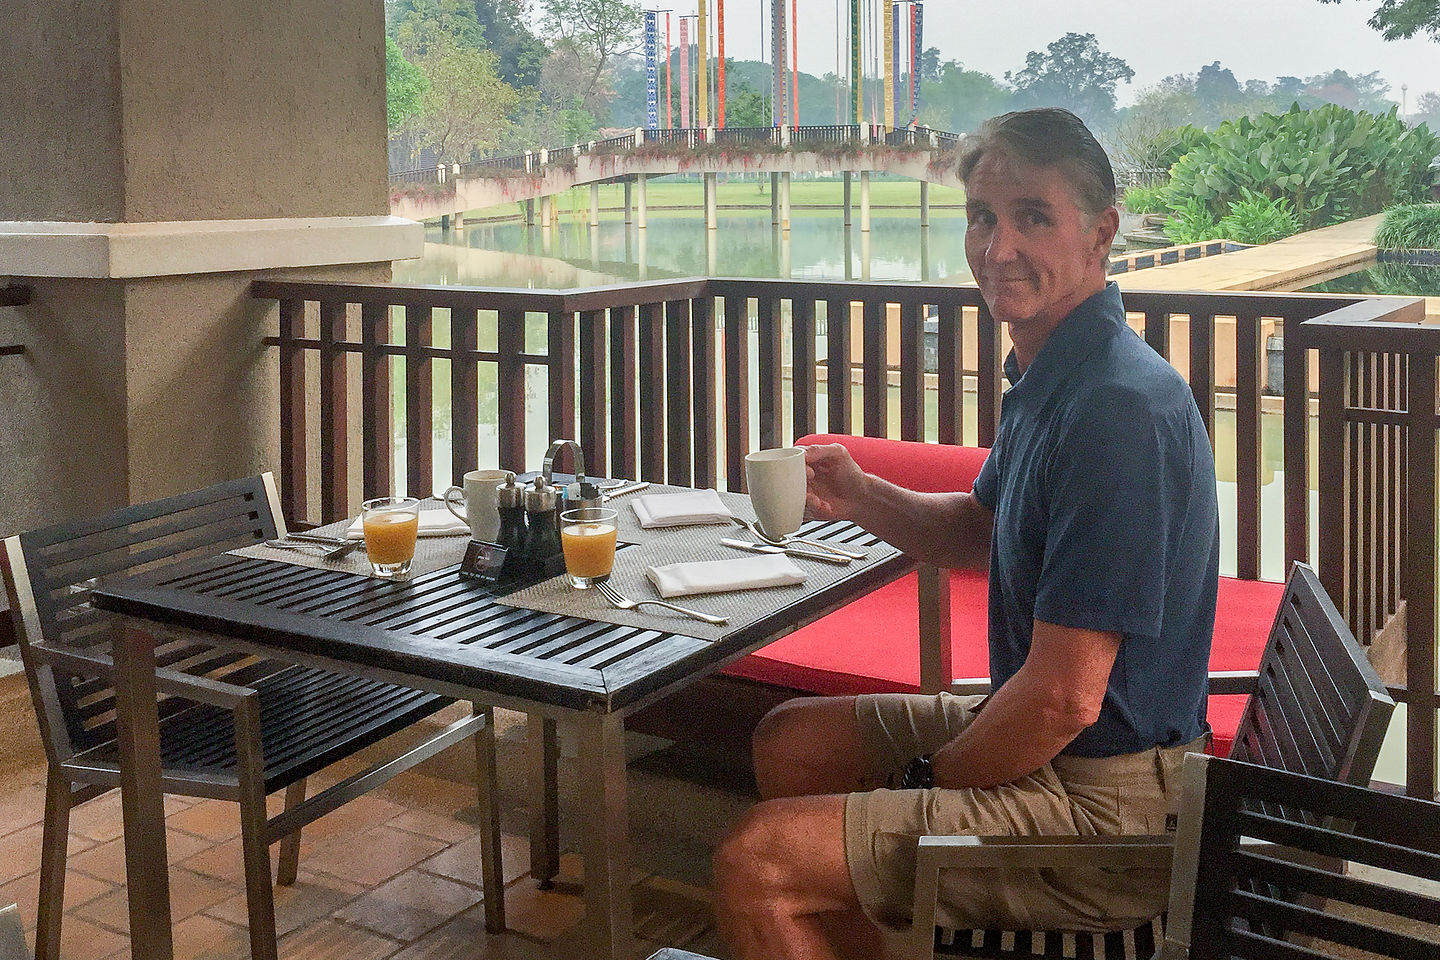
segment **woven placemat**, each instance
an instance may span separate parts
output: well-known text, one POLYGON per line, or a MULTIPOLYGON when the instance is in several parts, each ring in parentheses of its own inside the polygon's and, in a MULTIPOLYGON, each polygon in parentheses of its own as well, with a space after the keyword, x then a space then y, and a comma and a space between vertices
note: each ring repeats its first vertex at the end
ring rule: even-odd
MULTIPOLYGON (((693 492, 692 488, 659 484, 652 484, 645 489, 606 501, 605 506, 617 509, 617 537, 622 542, 640 544, 680 531, 708 530, 716 533, 716 539, 720 536, 744 536, 744 530, 732 522, 647 528, 641 528, 632 503, 640 496, 689 492, 693 492)), ((747 495, 721 491, 719 495, 720 499, 733 513, 742 518, 752 521, 756 518, 747 495)))
MULTIPOLYGON (((713 640, 721 639, 757 621, 778 608, 790 604, 894 553, 894 547, 878 542, 870 546, 849 542, 845 546, 866 551, 867 557, 845 566, 797 558, 794 562, 807 574, 804 584, 670 598, 672 602, 710 614, 729 617, 727 625, 715 626, 653 606, 631 611, 614 608, 594 589, 578 590, 571 587, 562 575, 506 596, 504 603, 529 609, 713 640)), ((631 599, 661 599, 645 572, 647 566, 684 561, 731 559, 753 555, 718 543, 720 538, 733 536, 740 530, 734 524, 660 528, 638 532, 644 540, 618 552, 610 582, 620 594, 631 599)), ((746 502, 743 513, 753 518, 746 502)), ((743 495, 721 495, 746 500, 743 495)))
MULTIPOLYGON (((231 555, 269 560, 307 567, 345 572, 370 577, 373 573, 363 546, 338 560, 326 560, 322 555, 332 549, 328 544, 301 545, 299 541, 289 541, 301 549, 279 549, 260 544, 228 551, 231 555)), ((410 573, 412 578, 460 563, 470 539, 467 532, 456 535, 419 537, 410 573)), ((320 535, 343 538, 354 520, 347 519, 316 528, 309 532, 320 535)), ((421 509, 434 509, 440 501, 428 498, 421 505, 421 509)))

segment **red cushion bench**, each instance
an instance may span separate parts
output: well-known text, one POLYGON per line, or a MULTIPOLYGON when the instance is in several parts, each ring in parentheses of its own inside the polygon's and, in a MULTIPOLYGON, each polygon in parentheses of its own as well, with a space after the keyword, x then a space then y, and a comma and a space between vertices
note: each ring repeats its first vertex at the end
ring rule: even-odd
MULTIPOLYGON (((730 666, 726 673, 817 694, 838 695, 871 692, 917 692, 920 688, 920 642, 917 606, 917 575, 912 573, 781 639, 730 666)), ((838 442, 846 446, 863 469, 913 489, 925 491, 969 490, 988 451, 982 448, 918 443, 842 435, 814 435, 801 438, 799 444, 838 442)), ((1256 669, 1284 589, 1282 583, 1221 578, 1210 667, 1213 672, 1256 669)), ((988 676, 987 632, 988 585, 985 573, 955 570, 950 576, 952 671, 958 678, 988 676)), ((1215 734, 1215 753, 1227 755, 1246 699, 1242 696, 1211 696, 1208 717, 1215 734)))

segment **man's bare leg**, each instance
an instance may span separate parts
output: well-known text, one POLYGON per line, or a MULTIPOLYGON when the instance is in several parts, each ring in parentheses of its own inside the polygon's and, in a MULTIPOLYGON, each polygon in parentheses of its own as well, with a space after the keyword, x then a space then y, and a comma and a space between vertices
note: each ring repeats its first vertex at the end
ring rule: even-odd
POLYGON ((792 699, 771 710, 760 722, 753 736, 754 767, 760 793, 763 799, 848 793, 885 787, 883 775, 872 768, 871 751, 861 737, 855 714, 855 697, 809 697, 792 699))
POLYGON ((715 907, 719 929, 738 960, 829 960, 842 957, 875 958, 884 955, 881 935, 861 913, 846 862, 844 834, 844 795, 786 797, 765 801, 752 808, 721 841, 714 858, 715 907), (832 941, 825 931, 845 930, 845 936, 832 941))

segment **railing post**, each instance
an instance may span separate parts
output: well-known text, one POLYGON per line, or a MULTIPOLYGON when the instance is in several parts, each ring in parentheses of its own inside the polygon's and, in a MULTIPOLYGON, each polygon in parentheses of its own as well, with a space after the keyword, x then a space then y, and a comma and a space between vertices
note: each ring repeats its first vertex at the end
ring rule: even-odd
POLYGON ((437 164, 437 182, 441 184, 446 183, 446 166, 443 162, 437 164))
POLYGON ((634 131, 634 135, 633 148, 640 148, 644 143, 645 132, 643 127, 639 127, 637 126, 634 131))
MULTIPOLYGON (((533 160, 532 153, 529 149, 524 152, 524 169, 527 173, 532 172, 532 164, 533 160)), ((544 151, 542 148, 541 155, 541 163, 544 164, 544 151)))
MULTIPOLYGON (((541 148, 539 152, 538 163, 542 167, 549 163, 548 148, 541 148)), ((527 170, 531 169, 527 164, 527 170)))
POLYGON ((791 145, 792 140, 790 127, 785 126, 779 127, 780 145, 787 148, 791 145))

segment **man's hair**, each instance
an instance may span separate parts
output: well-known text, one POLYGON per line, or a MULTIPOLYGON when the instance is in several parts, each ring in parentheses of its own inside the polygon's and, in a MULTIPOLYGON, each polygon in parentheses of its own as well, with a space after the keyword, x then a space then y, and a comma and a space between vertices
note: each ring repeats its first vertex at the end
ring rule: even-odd
POLYGON ((1079 117, 1066 109, 1048 107, 1012 112, 985 120, 977 132, 966 137, 961 144, 958 172, 962 182, 967 182, 985 154, 998 150, 1017 160, 1040 166, 1059 168, 1072 187, 1078 206, 1091 217, 1115 203, 1116 190, 1113 169, 1104 150, 1079 117))

